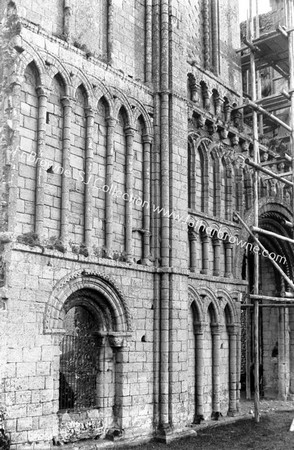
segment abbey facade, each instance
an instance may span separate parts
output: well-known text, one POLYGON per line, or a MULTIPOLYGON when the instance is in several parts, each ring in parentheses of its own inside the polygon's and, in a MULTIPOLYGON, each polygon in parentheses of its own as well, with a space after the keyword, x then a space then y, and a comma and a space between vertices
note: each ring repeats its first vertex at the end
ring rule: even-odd
MULTIPOLYGON (((1 98, 1 168, 0 407, 5 406, 5 428, 14 449, 40 449, 85 438, 122 439, 156 436, 166 442, 176 435, 191 433, 191 426, 205 420, 238 413, 241 372, 241 307, 248 285, 244 255, 248 235, 234 216, 235 211, 252 224, 252 175, 243 160, 252 154, 252 132, 235 106, 243 102, 239 47, 238 1, 224 0, 122 0, 6 1, 1 2, 1 98)), ((289 203, 290 192, 269 180, 262 185, 261 218, 279 228, 281 217, 290 220, 289 203)), ((271 293, 283 287, 266 260, 263 266, 265 288, 271 293)), ((269 356, 283 330, 265 336, 269 356)), ((272 244, 272 251, 286 257, 290 273, 289 248, 272 244)), ((278 374, 269 386, 278 392, 278 374)), ((273 329, 278 326, 274 317, 270 318, 273 329)))

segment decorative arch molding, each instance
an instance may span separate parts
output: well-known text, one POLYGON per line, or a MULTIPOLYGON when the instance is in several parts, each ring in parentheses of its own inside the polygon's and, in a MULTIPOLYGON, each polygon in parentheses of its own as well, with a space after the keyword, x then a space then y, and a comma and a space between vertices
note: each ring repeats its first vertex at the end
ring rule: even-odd
POLYGON ((73 97, 74 97, 79 86, 83 85, 84 88, 86 92, 87 98, 88 107, 93 107, 95 103, 94 98, 93 88, 88 78, 81 69, 79 69, 74 66, 70 66, 72 73, 74 74, 72 78, 73 93, 73 97))
POLYGON ((215 321, 218 326, 221 322, 221 311, 218 302, 217 298, 213 290, 206 286, 203 286, 196 290, 198 291, 197 292, 199 297, 203 297, 206 306, 205 309, 204 314, 204 318, 208 319, 208 309, 211 304, 213 308, 215 313, 215 321))
POLYGON ((111 87, 111 92, 114 98, 115 98, 114 103, 114 108, 113 115, 116 120, 118 119, 119 112, 122 107, 126 110, 127 116, 127 125, 132 128, 134 128, 133 112, 132 111, 130 103, 126 95, 118 89, 114 87, 111 87))
POLYGON ((240 321, 238 312, 236 307, 236 303, 231 296, 229 292, 224 289, 218 289, 216 292, 216 297, 218 298, 222 298, 224 301, 223 309, 225 310, 226 306, 228 306, 230 312, 231 320, 231 324, 238 324, 240 321))
POLYGON ((145 108, 143 104, 135 98, 131 97, 130 99, 130 103, 134 106, 133 115, 133 123, 136 124, 136 122, 141 115, 143 118, 146 130, 146 134, 151 137, 153 136, 153 127, 151 122, 150 117, 145 108))
POLYGON ((50 79, 52 85, 53 78, 58 74, 60 74, 64 82, 65 88, 65 95, 72 96, 73 89, 72 85, 72 81, 69 72, 59 59, 53 55, 43 51, 44 52, 40 52, 45 63, 49 64, 48 72, 50 79))
POLYGON ((101 81, 96 78, 92 82, 96 85, 93 89, 93 94, 96 102, 93 106, 97 107, 98 103, 104 98, 108 104, 109 112, 109 116, 112 117, 113 115, 114 108, 114 104, 112 96, 110 91, 101 81))
MULTIPOLYGON (((109 310, 113 316, 115 325, 114 333, 125 334, 129 334, 132 330, 132 316, 123 293, 110 276, 101 272, 93 270, 81 270, 81 269, 67 275, 58 282, 53 290, 45 309, 44 326, 44 334, 54 334, 63 333, 63 326, 62 322, 63 316, 62 312, 66 303, 70 296, 81 290, 89 290, 102 296, 109 310)), ((93 294, 91 300, 93 304, 93 294)), ((100 308, 98 304, 96 308, 100 308)))
POLYGON ((198 318, 197 316, 197 318, 200 323, 204 322, 205 315, 203 307, 203 303, 201 300, 201 298, 196 290, 192 286, 188 286, 188 298, 189 308, 193 308, 192 309, 197 311, 198 318))
POLYGON ((11 45, 17 50, 17 48, 21 48, 24 50, 22 53, 18 53, 16 63, 16 71, 15 76, 23 78, 26 69, 29 64, 33 62, 38 70, 40 79, 40 84, 45 87, 49 85, 48 80, 49 82, 48 75, 45 64, 42 58, 38 52, 25 40, 21 37, 17 35, 11 45))
MULTIPOLYGON (((277 204, 277 197, 272 197, 270 198, 263 198, 259 200, 259 218, 266 213, 270 213, 279 215, 287 220, 291 222, 292 220, 292 216, 290 212, 289 205, 279 199, 277 204)), ((236 267, 242 267, 244 249, 240 248, 240 246, 236 246, 235 259, 234 263, 236 267)), ((253 212, 253 208, 251 208, 244 215, 243 219, 247 224, 250 228, 254 222, 253 212)), ((250 236, 246 229, 242 228, 239 237, 239 242, 247 242, 250 236)), ((289 260, 293 265, 294 258, 294 254, 292 255, 288 253, 289 260)))

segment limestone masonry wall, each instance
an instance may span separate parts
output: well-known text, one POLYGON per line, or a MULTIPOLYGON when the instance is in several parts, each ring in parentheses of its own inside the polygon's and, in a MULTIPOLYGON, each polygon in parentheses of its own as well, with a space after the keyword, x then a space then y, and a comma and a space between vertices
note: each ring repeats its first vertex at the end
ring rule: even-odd
POLYGON ((244 214, 252 205, 252 178, 242 161, 253 150, 250 129, 232 107, 240 102, 241 72, 235 51, 238 46, 237 2, 219 2, 170 0, 52 1, 6 0, 1 7, 0 56, 4 62, 0 74, 1 209, 0 236, 2 264, 0 282, 0 401, 7 409, 5 432, 11 437, 11 450, 42 449, 87 438, 108 439, 138 438, 155 436, 166 442, 179 434, 193 434, 192 425, 211 418, 237 414, 240 394, 240 306, 247 284, 242 275, 244 248, 232 244, 241 234, 241 226, 234 221, 234 211, 244 214))

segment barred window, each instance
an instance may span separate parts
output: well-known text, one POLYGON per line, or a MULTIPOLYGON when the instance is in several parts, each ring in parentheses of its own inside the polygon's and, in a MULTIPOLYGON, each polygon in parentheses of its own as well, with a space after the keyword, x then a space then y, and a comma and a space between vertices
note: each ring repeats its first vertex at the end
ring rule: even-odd
POLYGON ((92 314, 83 306, 77 306, 70 309, 66 315, 64 324, 66 332, 61 344, 60 371, 59 404, 59 409, 76 409, 94 407, 96 403, 96 383, 98 368, 98 357, 97 344, 93 336, 94 322, 92 314))

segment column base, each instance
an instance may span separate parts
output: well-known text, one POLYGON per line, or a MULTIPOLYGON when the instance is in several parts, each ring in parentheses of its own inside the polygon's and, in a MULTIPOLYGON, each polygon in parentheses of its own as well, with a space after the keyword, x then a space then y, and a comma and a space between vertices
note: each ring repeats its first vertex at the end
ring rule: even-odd
POLYGON ((205 420, 204 415, 202 414, 196 414, 194 418, 194 419, 193 423, 195 424, 199 424, 203 421, 205 420))
POLYGON ((111 428, 107 433, 105 437, 107 440, 116 441, 121 440, 124 434, 124 431, 122 429, 118 428, 111 428))
POLYGON ((211 419, 214 420, 218 420, 222 417, 222 413, 218 411, 213 411, 211 415, 211 419))
POLYGON ((234 417, 238 415, 238 413, 237 409, 233 410, 228 410, 227 416, 230 417, 234 417))
POLYGON ((192 429, 176 430, 171 429, 171 427, 167 427, 169 428, 163 428, 159 429, 158 433, 156 436, 156 441, 168 444, 173 441, 179 439, 187 437, 192 437, 197 435, 196 431, 192 429))

